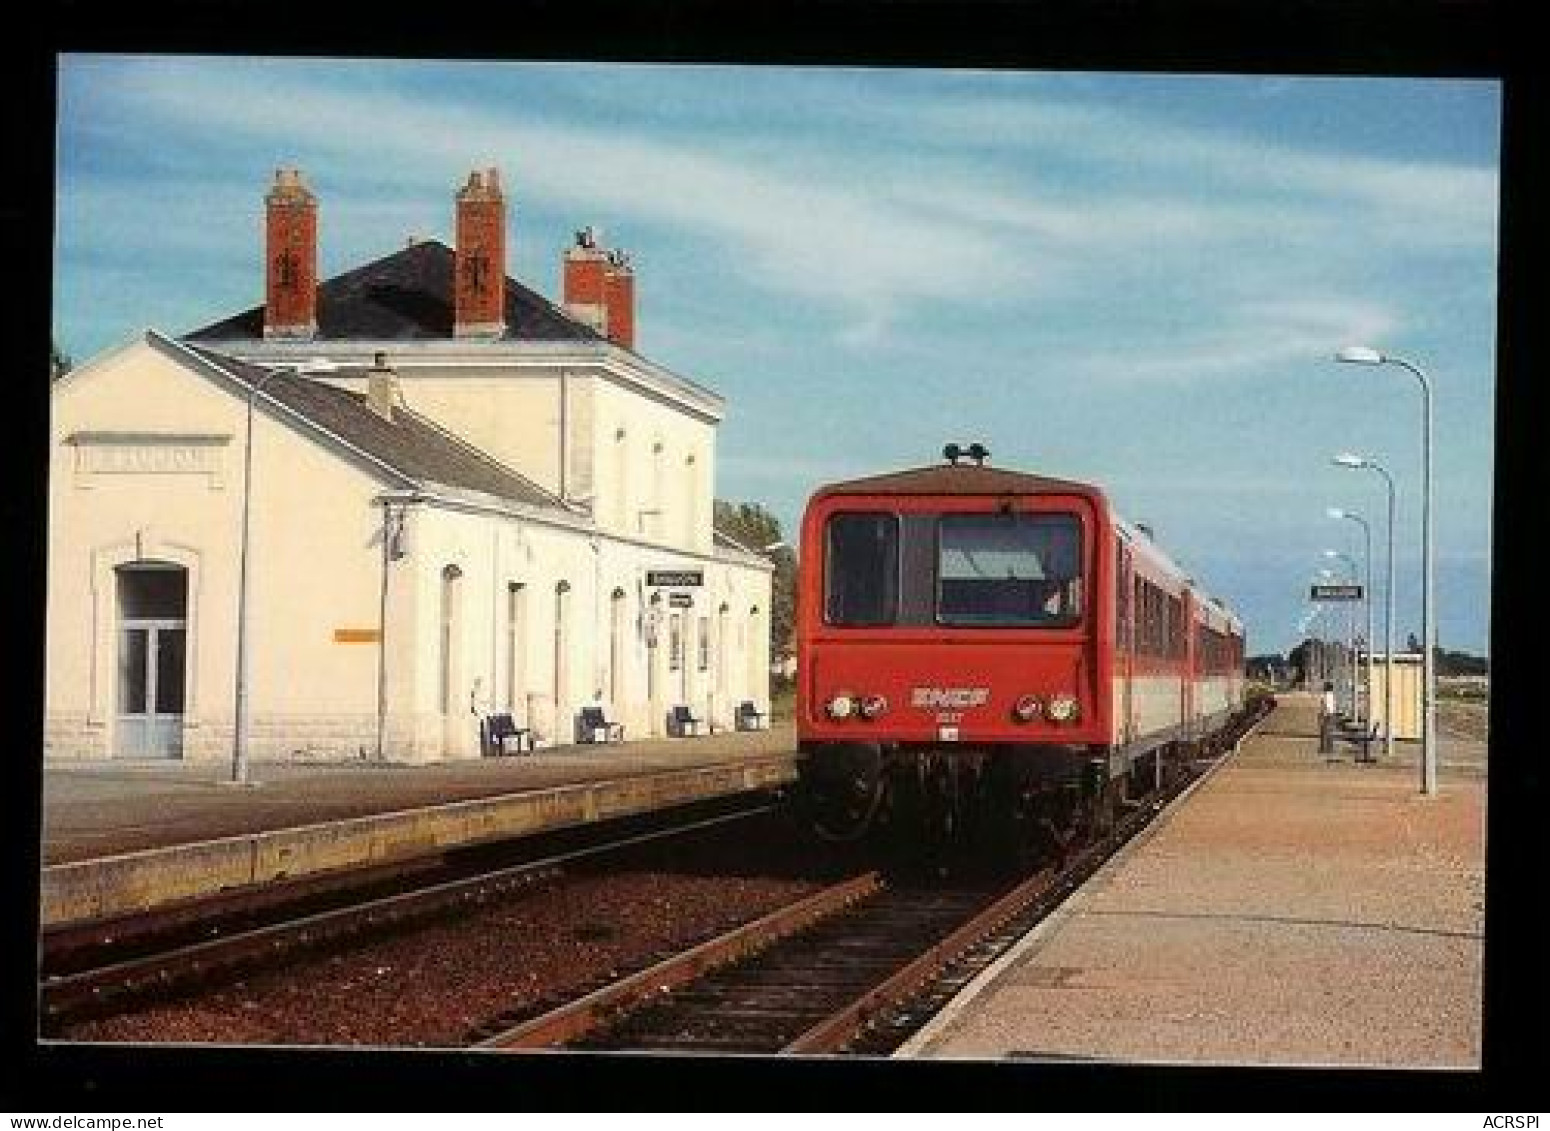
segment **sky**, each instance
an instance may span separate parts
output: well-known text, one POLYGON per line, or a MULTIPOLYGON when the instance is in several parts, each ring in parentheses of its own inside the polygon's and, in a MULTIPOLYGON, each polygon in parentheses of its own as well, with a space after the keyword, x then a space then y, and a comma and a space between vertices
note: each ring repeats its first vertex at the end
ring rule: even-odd
MULTIPOLYGON (((299 166, 320 201, 320 269, 325 278, 399 249, 411 235, 452 241, 452 195, 472 168, 499 167, 508 199, 508 273, 557 301, 561 251, 586 224, 633 255, 639 353, 727 399, 717 449, 717 497, 766 505, 793 540, 804 500, 824 481, 938 462, 945 442, 984 442, 997 466, 1102 484, 1120 514, 1145 524, 1202 585, 1242 613, 1254 652, 1289 650, 1312 612, 1307 593, 1331 549, 1366 562, 1359 525, 1326 516, 1336 506, 1369 519, 1380 610, 1387 495, 1380 475, 1330 463, 1343 450, 1376 458, 1397 483, 1395 641, 1420 630, 1421 386, 1404 369, 1335 364, 1337 348, 1364 343, 1426 372, 1433 392, 1438 643, 1488 652, 1501 86, 1482 80, 932 70, 66 55, 59 64, 54 339, 79 364, 151 327, 178 335, 262 301, 262 199, 277 166, 299 166)), ((1343 610, 1327 608, 1313 627, 1333 626, 1343 610)))

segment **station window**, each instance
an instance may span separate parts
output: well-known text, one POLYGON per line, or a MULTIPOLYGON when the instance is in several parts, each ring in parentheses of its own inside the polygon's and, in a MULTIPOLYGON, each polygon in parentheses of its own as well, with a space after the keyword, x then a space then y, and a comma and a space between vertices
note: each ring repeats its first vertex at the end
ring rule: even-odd
POLYGON ((702 672, 710 670, 710 622, 708 617, 703 616, 698 619, 697 652, 697 658, 698 670, 702 672))
POLYGON ((669 639, 668 666, 670 671, 677 671, 683 666, 683 626, 681 614, 673 613, 669 618, 669 639))

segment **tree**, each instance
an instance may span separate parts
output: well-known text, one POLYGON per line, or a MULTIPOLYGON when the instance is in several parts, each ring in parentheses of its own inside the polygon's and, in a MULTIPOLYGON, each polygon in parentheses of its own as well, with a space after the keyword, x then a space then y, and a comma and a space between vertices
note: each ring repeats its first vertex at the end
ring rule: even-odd
POLYGON ((63 352, 57 343, 51 341, 50 372, 50 378, 51 382, 58 379, 70 371, 73 366, 73 362, 69 355, 63 352))
POLYGON ((717 499, 714 504, 714 522, 716 529, 752 551, 766 555, 774 566, 770 615, 770 651, 772 660, 781 660, 792 655, 795 609, 796 554, 785 542, 780 521, 759 503, 735 503, 717 499))

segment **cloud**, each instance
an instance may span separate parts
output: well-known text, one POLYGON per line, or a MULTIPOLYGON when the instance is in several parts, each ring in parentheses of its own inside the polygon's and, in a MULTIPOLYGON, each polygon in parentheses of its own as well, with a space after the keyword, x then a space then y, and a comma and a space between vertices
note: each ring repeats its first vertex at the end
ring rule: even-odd
MULTIPOLYGON (((824 71, 814 82, 834 96, 829 128, 800 131, 784 118, 769 133, 671 128, 656 114, 651 128, 621 129, 601 95, 588 101, 584 120, 567 120, 570 102, 501 100, 468 90, 501 70, 481 65, 466 72, 471 84, 430 86, 421 66, 385 63, 378 82, 357 61, 342 70, 314 61, 136 60, 90 71, 94 103, 112 107, 116 129, 131 123, 185 157, 211 145, 284 163, 301 155, 353 195, 348 210, 328 213, 329 229, 373 247, 366 225, 415 228, 410 193, 422 190, 439 200, 474 164, 502 166, 519 216, 525 203, 667 231, 714 276, 759 289, 820 315, 836 343, 858 352, 896 345, 929 315, 979 317, 1039 301, 1046 310, 1097 302, 1112 315, 1114 361, 1089 364, 1135 380, 1201 376, 1288 359, 1320 336, 1393 325, 1357 299, 1330 293, 1322 314, 1265 305, 1330 277, 1356 279, 1364 258, 1386 258, 1421 245, 1451 251, 1493 239, 1496 175, 1487 169, 1308 152, 1215 131, 1164 124, 1138 112, 1064 98, 967 95, 935 83, 899 84, 900 97, 877 101, 842 97, 858 76, 824 71), (1126 322, 1112 296, 1144 279, 1153 315, 1174 310, 1183 332, 1126 322), (1194 325, 1202 307, 1218 317, 1213 325, 1194 325)), ((128 243, 205 238, 197 225, 169 233, 132 225, 136 189, 100 183, 76 188, 78 216, 110 218, 128 243)), ((711 68, 673 76, 679 94, 689 80, 727 85, 726 99, 739 106, 735 70, 711 68)), ((201 186, 219 207, 251 213, 255 187, 201 186)), ((631 68, 623 90, 639 99, 650 69, 631 68)), ((198 214, 186 185, 169 193, 172 205, 198 214)))
POLYGON ((769 289, 843 309, 853 337, 864 341, 884 331, 911 301, 971 296, 984 287, 1009 286, 1026 268, 1016 255, 962 216, 915 201, 897 200, 839 176, 796 175, 777 161, 760 163, 744 155, 720 155, 713 146, 625 134, 614 128, 555 124, 518 109, 473 107, 450 99, 410 98, 396 93, 347 91, 313 79, 286 81, 287 98, 274 98, 274 83, 243 73, 219 76, 204 70, 149 68, 128 85, 154 117, 273 152, 326 154, 357 167, 390 170, 395 181, 422 179, 440 185, 475 163, 504 166, 517 201, 540 199, 574 209, 672 226, 736 259, 745 278, 769 289), (368 137, 362 136, 362 122, 374 123, 368 137))
POLYGON ((1382 234, 1448 244, 1488 244, 1494 240, 1499 181, 1496 170, 1465 164, 1391 159, 1303 150, 1221 130, 1181 127, 1129 110, 1076 102, 1059 103, 1040 99, 970 98, 956 95, 937 97, 893 111, 929 128, 968 142, 1060 152, 1083 163, 1124 170, 1134 179, 1145 170, 1183 174, 1208 185, 1213 193, 1233 184, 1250 191, 1361 205, 1369 219, 1382 221, 1382 234))
POLYGON ((1380 305, 1335 297, 1294 297, 1277 300, 1248 301, 1220 309, 1216 322, 1192 328, 1178 328, 1115 350, 1111 345, 1069 359, 1069 368, 1087 380, 1114 382, 1185 382, 1217 378, 1257 380, 1275 366, 1327 358, 1341 343, 1383 341, 1401 327, 1398 314, 1380 305))

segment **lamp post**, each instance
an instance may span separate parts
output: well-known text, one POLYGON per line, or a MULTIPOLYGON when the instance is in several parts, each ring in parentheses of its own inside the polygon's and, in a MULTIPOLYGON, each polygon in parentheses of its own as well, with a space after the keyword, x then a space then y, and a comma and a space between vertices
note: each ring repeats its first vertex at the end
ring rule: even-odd
POLYGON ((1385 614, 1385 696, 1384 724, 1385 758, 1392 759, 1393 753, 1394 666, 1393 616, 1394 600, 1394 526, 1396 502, 1396 492, 1393 478, 1384 466, 1370 457, 1349 453, 1340 453, 1334 457, 1332 462, 1341 467, 1375 470, 1383 477, 1387 490, 1385 614))
POLYGON ((1365 615, 1366 673, 1365 683, 1366 691, 1366 714, 1357 713, 1365 731, 1370 731, 1372 722, 1372 646, 1373 632, 1371 532, 1370 525, 1361 515, 1339 508, 1331 507, 1326 512, 1330 518, 1349 520, 1357 523, 1362 527, 1364 541, 1365 587, 1363 599, 1365 615))
POLYGON ((1410 362, 1365 346, 1347 346, 1334 355, 1338 362, 1368 365, 1392 364, 1406 370, 1417 379, 1422 392, 1423 426, 1422 444, 1423 466, 1422 542, 1423 546, 1422 625, 1423 673, 1423 713, 1421 775, 1422 793, 1427 796, 1435 796, 1437 789, 1437 764, 1435 714, 1435 627, 1433 611, 1434 579, 1434 550, 1431 517, 1433 493, 1432 446, 1433 420, 1431 385, 1425 374, 1410 362))
MULTIPOLYGON (((251 492, 253 470, 254 406, 257 396, 272 379, 289 370, 274 367, 255 379, 247 380, 243 481, 238 569, 238 595, 235 686, 234 691, 234 735, 230 785, 258 784, 250 781, 248 764, 250 639, 248 628, 248 612, 250 597, 251 492)), ((296 372, 324 372, 338 368, 333 363, 317 360, 295 367, 296 372)))

